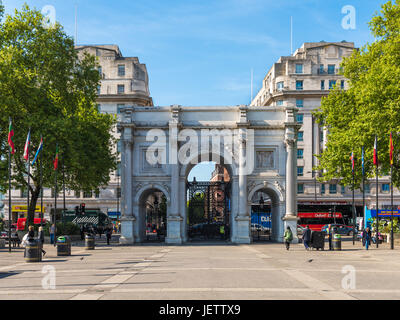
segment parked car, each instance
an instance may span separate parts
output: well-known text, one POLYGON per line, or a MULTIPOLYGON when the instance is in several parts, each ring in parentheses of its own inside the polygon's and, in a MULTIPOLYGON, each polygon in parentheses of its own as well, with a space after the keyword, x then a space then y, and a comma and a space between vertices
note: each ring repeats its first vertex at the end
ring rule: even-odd
MULTIPOLYGON (((336 228, 336 231, 338 234, 350 236, 353 235, 353 227, 348 226, 340 224, 331 224, 331 228, 336 228)), ((327 233, 328 225, 324 225, 321 230, 327 233)), ((356 232, 357 234, 357 229, 356 232)))

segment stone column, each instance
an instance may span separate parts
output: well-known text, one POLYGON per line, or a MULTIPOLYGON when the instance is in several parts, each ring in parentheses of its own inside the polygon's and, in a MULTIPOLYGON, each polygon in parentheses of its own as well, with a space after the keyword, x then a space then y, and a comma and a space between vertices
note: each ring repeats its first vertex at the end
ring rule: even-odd
POLYGON ((134 225, 137 218, 133 215, 132 188, 132 174, 133 176, 132 170, 133 164, 132 160, 133 150, 133 141, 124 138, 123 143, 124 163, 121 162, 122 189, 122 204, 123 214, 121 220, 121 231, 120 244, 132 244, 135 242, 134 229, 134 225))
POLYGON ((242 127, 239 131, 239 165, 238 188, 238 197, 239 203, 238 214, 235 219, 236 225, 236 236, 233 240, 233 242, 238 243, 251 243, 250 230, 250 216, 248 212, 247 187, 247 179, 246 162, 245 164, 246 156, 246 147, 246 129, 242 127))
POLYGON ((178 145, 179 123, 179 118, 180 106, 171 106, 171 119, 169 123, 169 163, 171 179, 170 181, 171 189, 171 198, 170 211, 168 214, 167 236, 166 237, 165 242, 171 244, 178 244, 182 243, 182 236, 181 227, 183 218, 179 213, 180 193, 179 172, 180 168, 178 156, 178 145))

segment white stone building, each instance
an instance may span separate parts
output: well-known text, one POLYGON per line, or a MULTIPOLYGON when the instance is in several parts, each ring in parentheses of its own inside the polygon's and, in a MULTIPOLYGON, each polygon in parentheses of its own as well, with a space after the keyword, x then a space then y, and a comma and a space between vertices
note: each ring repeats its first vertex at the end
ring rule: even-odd
MULTIPOLYGON (((329 208, 347 214, 351 216, 352 192, 349 188, 340 185, 340 180, 327 182, 322 184, 316 181, 318 173, 313 171, 313 167, 317 165, 317 158, 314 156, 319 154, 324 147, 326 139, 326 132, 316 122, 312 114, 313 110, 320 108, 321 98, 329 94, 329 90, 336 84, 345 90, 348 84, 346 79, 339 74, 341 63, 344 57, 350 56, 355 49, 353 42, 323 42, 305 43, 290 56, 282 56, 271 68, 263 80, 262 87, 253 100, 250 106, 266 106, 275 107, 289 103, 294 105, 298 108, 297 121, 302 125, 298 133, 297 146, 298 206, 299 212, 327 211, 329 208)), ((379 178, 379 208, 390 207, 390 177, 379 178)), ((366 186, 365 204, 370 208, 375 208, 375 179, 371 179, 366 186)), ((358 189, 355 193, 357 215, 362 216, 362 193, 358 189)), ((395 208, 399 205, 400 195, 397 189, 395 189, 395 208)))

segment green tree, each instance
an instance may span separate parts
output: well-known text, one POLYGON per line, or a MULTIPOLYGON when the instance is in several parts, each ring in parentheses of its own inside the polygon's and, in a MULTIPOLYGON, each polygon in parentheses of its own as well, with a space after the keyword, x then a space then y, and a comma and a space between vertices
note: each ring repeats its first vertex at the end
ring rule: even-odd
MULTIPOLYGON (((327 97, 322 99, 321 109, 315 113, 319 122, 329 130, 327 147, 319 157, 320 165, 315 169, 324 171, 324 177, 320 179, 326 181, 336 178, 342 178, 341 184, 348 185, 352 184, 351 152, 354 151, 356 168, 355 169, 355 189, 359 188, 362 179, 361 160, 361 150, 363 145, 365 152, 365 170, 366 178, 371 178, 375 176, 375 167, 373 163, 373 154, 375 135, 378 136, 379 175, 386 175, 390 171, 389 154, 389 134, 393 132, 394 148, 399 150, 400 137, 396 134, 400 131, 400 0, 394 3, 390 1, 383 5, 380 13, 376 13, 369 25, 375 39, 374 43, 368 43, 359 50, 355 50, 351 56, 345 59, 342 63, 343 75, 349 80, 349 89, 345 91, 336 87, 327 97)), ((395 152, 394 167, 394 185, 399 186, 400 182, 398 156, 398 152, 395 152)))
POLYGON ((43 166, 43 186, 40 185, 39 161, 31 170, 30 205, 28 213, 28 224, 32 224, 36 204, 42 187, 54 187, 55 175, 53 164, 57 143, 59 147, 59 169, 58 190, 61 190, 61 172, 65 170, 65 184, 68 189, 90 191, 108 184, 110 172, 116 168, 116 155, 111 150, 115 141, 111 133, 116 121, 114 116, 99 113, 96 104, 97 89, 100 79, 97 69, 96 57, 85 54, 79 57, 74 47, 74 40, 66 34, 59 23, 47 28, 43 23, 44 18, 40 12, 25 5, 20 11, 16 10, 13 16, 7 15, 0 25, 0 119, 0 191, 8 190, 8 146, 7 141, 9 116, 12 120, 14 132, 15 153, 12 157, 12 183, 15 188, 25 187, 27 170, 23 154, 24 145, 29 128, 31 129, 31 137, 30 160, 34 157, 42 135, 44 144, 40 160, 43 166))

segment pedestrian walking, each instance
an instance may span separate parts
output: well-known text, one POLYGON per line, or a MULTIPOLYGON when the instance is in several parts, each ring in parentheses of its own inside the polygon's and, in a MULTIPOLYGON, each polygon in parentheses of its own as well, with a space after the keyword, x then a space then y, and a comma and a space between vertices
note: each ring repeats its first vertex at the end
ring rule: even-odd
POLYGON ((288 226, 284 234, 284 239, 285 245, 287 250, 289 250, 291 241, 293 240, 293 234, 289 226, 288 226))
POLYGON ((106 230, 106 233, 107 245, 110 245, 110 241, 112 234, 112 230, 109 226, 106 230))
POLYGON ((12 228, 11 231, 11 242, 13 245, 13 247, 17 247, 16 246, 20 247, 20 241, 17 230, 14 228, 12 228))
POLYGON ((43 249, 44 239, 45 241, 43 227, 41 226, 39 227, 38 236, 38 240, 40 241, 41 245, 41 250, 43 254, 44 257, 46 253, 47 252, 43 249))
POLYGON ((224 225, 221 225, 219 229, 220 234, 221 238, 221 240, 224 240, 225 238, 225 229, 224 225))
POLYGON ((49 231, 50 235, 50 243, 53 244, 54 244, 55 230, 55 224, 52 224, 49 231))
POLYGON ((333 250, 332 243, 332 227, 330 223, 327 228, 328 237, 329 245, 329 250, 333 250))
POLYGON ((309 225, 307 225, 305 231, 304 229, 303 237, 302 237, 304 245, 306 250, 309 250, 310 246, 309 245, 311 238, 311 231, 309 227, 309 225))
POLYGON ((28 239, 34 239, 35 234, 34 232, 34 228, 32 225, 28 227, 28 239))
POLYGON ((366 248, 367 251, 371 242, 371 232, 368 226, 366 229, 365 228, 362 234, 362 240, 363 246, 367 247, 366 248))

